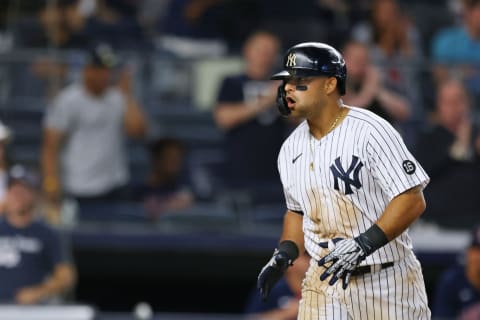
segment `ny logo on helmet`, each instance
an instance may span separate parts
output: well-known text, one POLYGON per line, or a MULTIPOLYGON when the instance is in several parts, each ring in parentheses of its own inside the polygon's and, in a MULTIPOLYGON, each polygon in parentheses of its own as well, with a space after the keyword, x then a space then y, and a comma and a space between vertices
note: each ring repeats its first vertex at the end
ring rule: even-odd
POLYGON ((286 67, 291 67, 296 66, 296 54, 294 53, 290 53, 287 58, 286 67))

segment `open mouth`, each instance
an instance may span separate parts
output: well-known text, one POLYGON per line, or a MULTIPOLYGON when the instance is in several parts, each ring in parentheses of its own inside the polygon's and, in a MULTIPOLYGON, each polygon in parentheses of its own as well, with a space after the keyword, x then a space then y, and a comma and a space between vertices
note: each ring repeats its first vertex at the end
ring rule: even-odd
POLYGON ((289 97, 286 97, 286 100, 288 108, 293 108, 296 102, 293 98, 289 97))

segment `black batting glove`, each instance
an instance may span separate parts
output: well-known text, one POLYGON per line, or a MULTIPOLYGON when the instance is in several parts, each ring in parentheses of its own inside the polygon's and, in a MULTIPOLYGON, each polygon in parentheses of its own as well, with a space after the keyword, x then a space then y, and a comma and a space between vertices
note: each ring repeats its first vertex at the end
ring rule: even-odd
POLYGON ((260 291, 261 297, 264 302, 267 299, 273 286, 278 282, 283 275, 285 271, 291 264, 291 260, 284 252, 280 252, 276 249, 272 257, 266 265, 262 269, 258 277, 257 282, 257 286, 260 291))
POLYGON ((277 250, 276 248, 272 257, 268 262, 262 269, 258 276, 257 281, 257 287, 260 291, 261 297, 264 302, 268 297, 272 288, 279 280, 283 275, 286 270, 293 262, 298 256, 298 248, 293 241, 286 240, 286 241, 281 242, 277 250))

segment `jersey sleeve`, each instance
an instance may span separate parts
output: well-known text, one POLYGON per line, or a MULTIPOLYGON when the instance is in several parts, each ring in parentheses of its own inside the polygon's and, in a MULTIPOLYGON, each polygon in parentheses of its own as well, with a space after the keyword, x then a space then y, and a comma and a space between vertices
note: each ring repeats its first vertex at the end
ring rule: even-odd
POLYGON ((241 86, 240 81, 234 81, 237 79, 233 77, 225 77, 221 83, 217 99, 218 103, 224 103, 239 102, 243 101, 243 90, 241 86))
POLYGON ((126 113, 127 111, 128 106, 128 102, 126 97, 119 89, 115 88, 110 88, 111 92, 112 99, 111 104, 112 105, 118 106, 122 115, 126 113))
POLYGON ((61 132, 66 132, 72 127, 74 119, 73 110, 70 106, 69 99, 66 95, 61 95, 55 99, 52 105, 50 105, 46 113, 44 121, 44 125, 46 128, 53 129, 57 130, 61 132))
POLYGON ((302 213, 302 209, 300 205, 293 195, 294 183, 292 178, 291 173, 288 168, 288 162, 286 158, 286 154, 289 148, 284 144, 281 149, 279 154, 278 161, 278 168, 283 188, 286 204, 287 209, 294 212, 302 213))
POLYGON ((420 164, 413 156, 407 148, 399 133, 387 122, 377 122, 371 129, 366 141, 365 149, 367 160, 367 165, 375 180, 380 186, 390 200, 407 190, 416 186, 420 186, 424 187, 429 183, 429 178, 427 174, 420 164))

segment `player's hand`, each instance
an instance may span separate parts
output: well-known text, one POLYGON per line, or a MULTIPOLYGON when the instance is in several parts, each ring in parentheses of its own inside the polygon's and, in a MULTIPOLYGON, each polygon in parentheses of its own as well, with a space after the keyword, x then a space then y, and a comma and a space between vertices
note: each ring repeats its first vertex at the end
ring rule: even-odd
POLYGON ((29 305, 38 303, 40 300, 44 298, 43 294, 40 288, 36 287, 27 287, 25 288, 21 288, 16 294, 15 299, 16 303, 25 305, 29 305))
POLYGON ((348 239, 336 238, 328 242, 323 242, 318 245, 324 248, 330 248, 332 251, 328 254, 319 260, 318 265, 323 266, 331 261, 331 266, 325 267, 328 269, 320 276, 320 280, 323 281, 330 276, 329 286, 335 284, 337 280, 341 278, 343 283, 342 286, 344 290, 347 287, 353 272, 361 262, 365 259, 367 255, 359 244, 355 239, 348 239))
POLYGON ((291 260, 288 255, 283 252, 278 252, 278 250, 275 250, 274 254, 267 264, 263 268, 258 276, 257 283, 257 287, 260 291, 261 296, 263 301, 265 301, 269 295, 272 288, 278 281, 283 275, 285 271, 291 264, 291 260))
POLYGON ((267 94, 266 95, 273 97, 276 99, 278 88, 281 84, 282 86, 282 82, 281 80, 278 80, 274 81, 270 81, 272 82, 268 87, 266 91, 267 94))
POLYGON ((257 108, 258 112, 263 112, 272 108, 276 107, 276 103, 278 86, 280 85, 279 81, 275 81, 275 83, 269 86, 263 91, 261 95, 258 96, 254 103, 257 108))
POLYGON ((124 67, 120 72, 117 84, 118 89, 126 96, 128 97, 132 96, 133 92, 132 85, 132 77, 133 79, 132 70, 128 67, 124 67))
POLYGON ((367 68, 365 78, 363 89, 364 95, 366 95, 371 98, 369 102, 375 98, 378 94, 378 93, 382 88, 381 74, 377 67, 376 67, 372 65, 367 68))
POLYGON ((61 192, 59 178, 55 176, 47 176, 43 179, 42 184, 42 188, 46 198, 49 202, 56 203, 58 204, 60 201, 60 196, 61 192))

